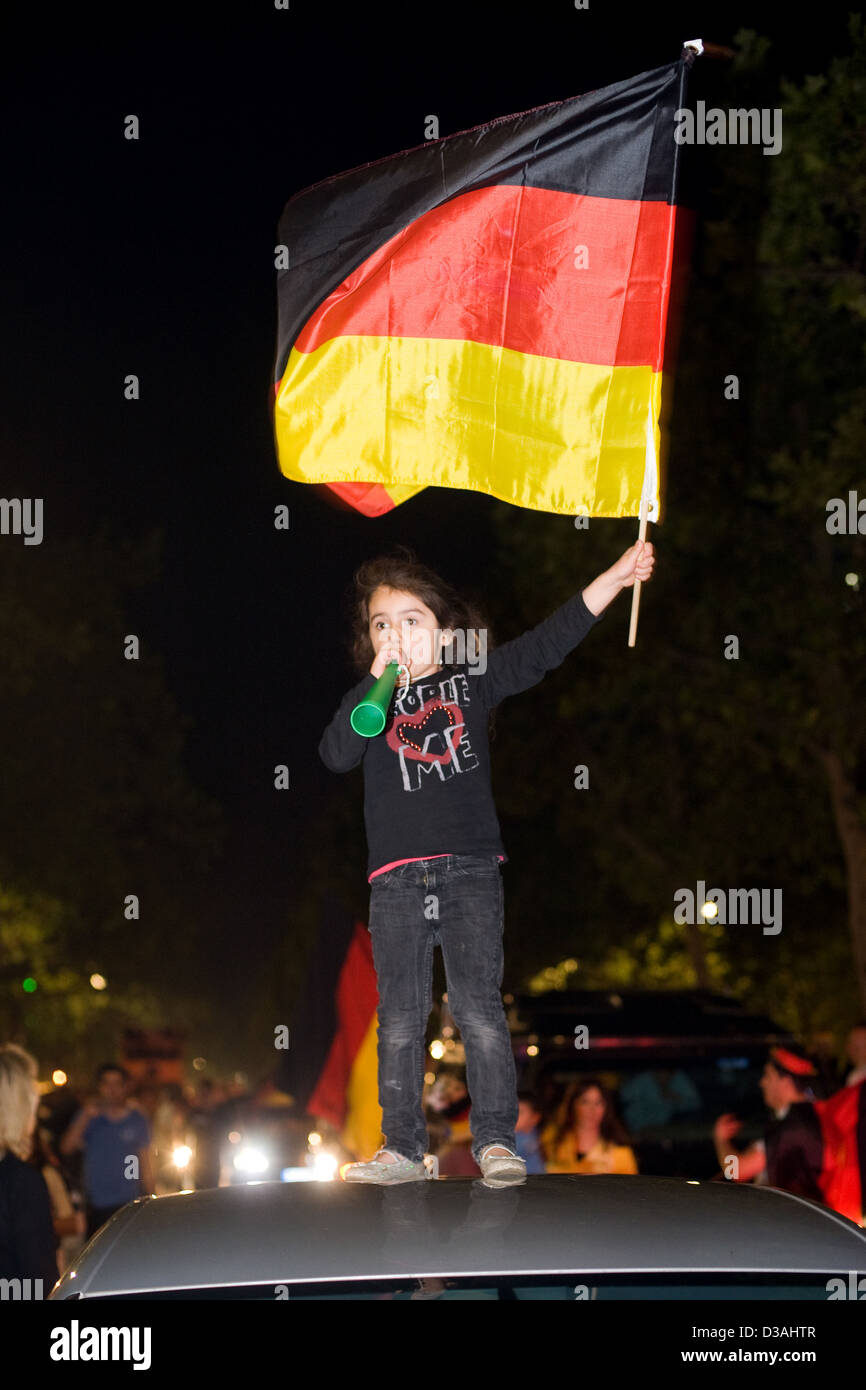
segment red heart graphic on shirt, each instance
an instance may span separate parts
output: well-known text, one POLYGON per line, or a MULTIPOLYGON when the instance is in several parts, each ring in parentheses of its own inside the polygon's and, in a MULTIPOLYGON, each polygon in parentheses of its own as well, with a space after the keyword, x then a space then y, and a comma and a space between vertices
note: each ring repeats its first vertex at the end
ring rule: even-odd
MULTIPOLYGON (((446 715, 449 728, 462 728, 464 720, 462 711, 458 705, 449 704, 437 700, 414 716, 396 715, 386 736, 389 746, 395 751, 405 750, 406 755, 415 760, 446 765, 451 761, 453 748, 449 745, 445 754, 422 752, 425 740, 424 730, 432 717, 442 711, 446 715)), ((451 743, 459 743, 460 739, 456 738, 451 743)))

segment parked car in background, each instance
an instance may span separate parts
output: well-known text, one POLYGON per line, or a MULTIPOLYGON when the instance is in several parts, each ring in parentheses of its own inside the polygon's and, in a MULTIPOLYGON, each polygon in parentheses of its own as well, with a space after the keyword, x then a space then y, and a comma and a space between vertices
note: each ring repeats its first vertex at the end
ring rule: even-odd
POLYGON ((758 1083, 770 1046, 793 1042, 791 1035, 765 1016, 750 1013, 733 997, 707 991, 621 991, 561 991, 514 997, 508 1012, 519 1087, 536 1091, 548 1116, 567 1084, 582 1076, 596 1076, 612 1091, 642 1174, 710 1178, 719 1170, 710 1133, 716 1117, 732 1111, 744 1122, 738 1137, 740 1148, 762 1135, 768 1116, 758 1083))
POLYGON ((231 1186, 274 1181, 325 1180, 334 1177, 340 1158, 331 1152, 327 1144, 309 1142, 313 1126, 308 1116, 297 1113, 290 1104, 244 1097, 220 1108, 216 1115, 219 1150, 219 1186, 231 1186))

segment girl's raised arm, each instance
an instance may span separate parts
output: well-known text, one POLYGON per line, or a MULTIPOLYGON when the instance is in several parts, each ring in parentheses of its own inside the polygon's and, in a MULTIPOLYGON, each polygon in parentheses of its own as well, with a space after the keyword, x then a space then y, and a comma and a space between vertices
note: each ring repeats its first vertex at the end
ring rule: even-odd
POLYGON ((637 541, 614 565, 569 599, 547 618, 523 635, 496 648, 490 653, 486 673, 478 678, 483 682, 483 693, 489 705, 493 706, 509 696, 524 691, 539 683, 547 672, 559 666, 567 654, 574 649, 601 618, 609 604, 623 588, 631 587, 636 579, 648 580, 651 576, 654 560, 652 544, 637 541))
POLYGON ((547 672, 559 666, 567 654, 577 646, 600 618, 591 612, 584 601, 582 593, 578 592, 535 627, 520 636, 497 647, 489 654, 486 672, 478 677, 482 695, 488 705, 492 707, 507 697, 524 691, 538 684, 547 672))

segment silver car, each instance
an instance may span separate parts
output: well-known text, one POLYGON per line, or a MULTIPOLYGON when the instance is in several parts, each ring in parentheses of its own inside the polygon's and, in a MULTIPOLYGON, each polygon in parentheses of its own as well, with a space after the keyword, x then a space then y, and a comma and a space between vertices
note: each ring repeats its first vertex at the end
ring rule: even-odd
POLYGON ((263 1183, 136 1199, 113 1215, 51 1291, 50 1299, 524 1299, 565 1300, 828 1299, 849 1297, 866 1268, 866 1232, 821 1205, 772 1188, 665 1177, 550 1175, 530 1176, 523 1185, 492 1189, 480 1178, 451 1178, 385 1187, 340 1182, 263 1183))

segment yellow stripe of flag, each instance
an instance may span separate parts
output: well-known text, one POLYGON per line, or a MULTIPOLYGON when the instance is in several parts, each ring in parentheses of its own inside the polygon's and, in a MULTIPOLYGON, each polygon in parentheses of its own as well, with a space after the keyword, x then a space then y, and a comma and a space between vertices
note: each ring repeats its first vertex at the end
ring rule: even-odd
POLYGON ((648 459, 652 510, 658 507, 659 416, 663 375, 648 366, 606 366, 531 355, 467 340, 347 336, 332 339, 308 354, 292 349, 275 401, 275 427, 284 474, 305 483, 380 482, 392 491, 435 486, 477 490, 521 507, 570 515, 621 517, 638 515, 648 459))
POLYGON ((353 1061, 346 1091, 346 1115, 340 1138, 345 1148, 363 1161, 369 1160, 381 1145, 382 1110, 378 1100, 377 1017, 375 1013, 353 1061))

